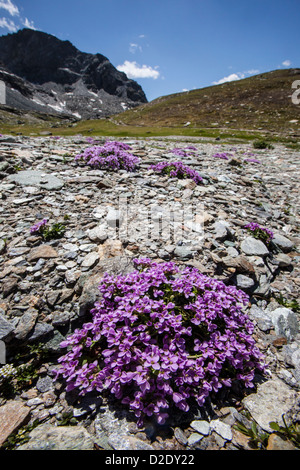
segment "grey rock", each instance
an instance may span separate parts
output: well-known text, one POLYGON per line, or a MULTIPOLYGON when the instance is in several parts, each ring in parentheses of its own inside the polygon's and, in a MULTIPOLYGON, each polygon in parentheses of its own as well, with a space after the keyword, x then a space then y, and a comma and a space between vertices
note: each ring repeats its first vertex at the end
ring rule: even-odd
POLYGON ((133 437, 130 433, 130 413, 125 411, 119 412, 115 412, 105 407, 104 409, 97 413, 94 423, 97 441, 101 441, 107 449, 124 450, 133 450, 134 443, 130 442, 129 437, 133 437))
POLYGON ((294 247, 294 243, 286 237, 280 234, 276 234, 275 232, 272 242, 273 243, 280 248, 283 252, 287 252, 291 251, 294 247))
POLYGON ((199 443, 203 438, 204 436, 198 433, 193 433, 189 436, 188 441, 188 443, 187 443, 189 447, 193 447, 194 445, 199 443))
POLYGON ((102 277, 102 273, 94 274, 94 275, 87 278, 82 278, 83 285, 83 289, 81 295, 79 299, 79 315, 84 316, 94 305, 94 303, 100 299, 99 285, 102 277))
POLYGON ((259 276, 258 286, 256 287, 255 288, 253 292, 256 294, 263 296, 267 296, 269 294, 270 290, 272 277, 270 274, 271 273, 264 273, 259 276))
POLYGON ((91 252, 85 256, 81 264, 82 267, 85 268, 91 268, 95 266, 99 260, 99 256, 98 253, 94 252, 91 252))
POLYGON ((79 315, 82 316, 86 314, 93 306, 95 302, 100 300, 100 295, 98 287, 103 276, 106 272, 112 275, 117 275, 121 274, 124 275, 134 270, 133 266, 130 260, 125 256, 116 256, 99 262, 95 268, 93 274, 88 276, 84 274, 80 280, 79 278, 78 284, 82 284, 82 288, 81 295, 79 299, 79 315))
POLYGON ((118 451, 141 450, 154 450, 154 449, 151 445, 144 441, 133 436, 127 436, 123 435, 120 433, 113 433, 109 435, 108 439, 108 443, 113 449, 118 451))
POLYGON ((2 341, 9 338, 12 334, 14 330, 14 327, 12 323, 7 320, 4 316, 5 315, 0 314, 0 340, 2 340, 2 341))
POLYGON ((188 442, 188 439, 181 428, 177 427, 176 427, 174 431, 174 436, 179 443, 185 446, 188 442))
POLYGON ((298 387, 300 386, 300 347, 299 342, 292 342, 282 347, 282 354, 284 358, 285 364, 289 367, 289 371, 292 375, 294 378, 296 382, 298 387))
POLYGON ((50 174, 46 174, 43 172, 35 170, 26 170, 24 171, 20 171, 16 174, 8 176, 9 181, 13 181, 15 183, 26 186, 38 186, 47 190, 58 190, 62 188, 64 184, 62 180, 55 176, 50 174))
POLYGON ((2 289, 3 297, 4 298, 8 297, 10 294, 17 290, 18 286, 18 279, 14 277, 10 277, 12 278, 7 278, 2 285, 2 289))
POLYGON ((106 240, 108 238, 108 234, 106 229, 104 225, 98 225, 98 226, 92 229, 87 231, 87 234, 91 241, 97 242, 101 242, 106 240))
POLYGON ((248 290, 246 289, 251 289, 254 285, 255 283, 253 279, 247 276, 240 274, 239 273, 236 277, 236 284, 238 288, 248 290))
POLYGON ((193 257, 193 253, 191 249, 187 246, 183 246, 177 246, 174 251, 174 255, 179 258, 184 259, 189 259, 193 257))
POLYGON ((194 430, 203 435, 208 435, 210 431, 210 424, 208 421, 202 420, 193 420, 190 425, 194 430))
POLYGON ((281 335, 285 337, 290 341, 295 338, 299 331, 299 324, 298 315, 290 309, 284 307, 280 307, 272 312, 272 320, 275 330, 276 334, 281 335))
POLYGON ((9 167, 9 163, 5 161, 3 162, 1 162, 0 165, 0 172, 2 172, 8 169, 9 167))
POLYGON ((36 387, 39 392, 44 393, 54 389, 54 386, 53 381, 50 376, 46 376, 44 377, 39 377, 38 382, 37 380, 36 387))
POLYGON ((94 439, 82 425, 74 426, 57 426, 45 423, 35 428, 29 435, 30 439, 27 443, 18 447, 17 450, 90 450, 94 450, 94 439))
POLYGON ((30 333, 33 329, 35 325, 38 315, 38 311, 32 308, 26 311, 22 316, 19 321, 17 326, 14 332, 15 337, 19 340, 24 340, 30 333))
POLYGON ((214 420, 213 419, 210 423, 210 429, 214 431, 224 439, 230 441, 232 440, 232 435, 231 426, 225 423, 218 419, 214 420))
POLYGON ((27 337, 28 342, 33 342, 46 336, 50 333, 52 333, 54 329, 52 325, 47 323, 36 323, 36 324, 31 334, 27 337))
POLYGON ((214 224, 215 234, 215 238, 220 241, 224 241, 230 234, 229 230, 226 224, 221 222, 217 222, 214 224))
POLYGON ((247 255, 265 256, 269 254, 269 251, 265 245, 261 240, 256 239, 252 237, 247 237, 246 239, 242 241, 241 246, 242 251, 247 255))
POLYGON ((292 261, 290 257, 286 254, 282 253, 278 253, 275 258, 275 261, 278 262, 278 266, 281 267, 291 267, 292 265, 292 261))
POLYGON ((4 253, 6 247, 6 243, 5 240, 0 239, 0 255, 4 253))
POLYGON ((252 320, 256 321, 258 326, 260 330, 267 332, 273 328, 273 324, 272 319, 270 314, 261 308, 256 305, 252 305, 249 312, 249 318, 252 320))
POLYGON ((26 403, 30 408, 34 408, 38 406, 43 403, 43 400, 40 398, 36 397, 36 398, 29 399, 26 403))
POLYGON ((58 330, 53 330, 49 336, 49 338, 47 338, 43 339, 43 343, 45 348, 48 352, 53 353, 61 352, 62 349, 60 345, 65 338, 58 330))
POLYGON ((263 429, 268 432, 272 431, 269 423, 273 421, 277 422, 281 425, 283 425, 282 416, 285 414, 293 407, 297 400, 299 394, 288 386, 281 380, 276 378, 275 378, 267 381, 259 385, 258 384, 257 393, 253 393, 242 400, 245 409, 249 411, 252 417, 259 425, 263 429))

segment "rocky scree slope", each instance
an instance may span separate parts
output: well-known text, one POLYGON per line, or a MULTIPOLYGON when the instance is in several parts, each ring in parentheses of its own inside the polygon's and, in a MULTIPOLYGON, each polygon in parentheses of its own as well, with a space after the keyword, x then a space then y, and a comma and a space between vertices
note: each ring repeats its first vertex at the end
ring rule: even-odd
POLYGON ((133 173, 94 169, 74 161, 74 156, 95 142, 80 136, 68 138, 2 136, 0 140, 0 223, 0 338, 7 346, 7 365, 18 368, 24 364, 26 373, 13 376, 15 390, 0 396, 0 445, 7 443, 7 438, 24 425, 30 426, 29 441, 18 442, 17 449, 91 449, 138 450, 251 449, 248 438, 233 426, 241 421, 248 429, 255 421, 259 435, 268 433, 267 449, 295 449, 294 444, 273 433, 269 423, 273 421, 282 423, 282 414, 290 422, 299 423, 299 392, 300 380, 299 291, 299 203, 298 154, 278 145, 272 150, 258 150, 254 157, 252 149, 245 145, 234 147, 195 141, 184 161, 203 176, 203 184, 199 185, 188 179, 179 180, 157 174, 148 167, 158 162, 174 160, 173 147, 187 148, 191 143, 169 139, 125 140, 141 162, 139 170, 133 173), (159 261, 173 260, 180 265, 194 266, 201 272, 244 290, 251 297, 247 312, 256 327, 254 337, 268 364, 268 374, 256 378, 256 388, 247 391, 236 389, 231 394, 211 400, 202 408, 176 414, 162 427, 150 421, 142 429, 138 429, 132 417, 110 397, 89 395, 80 398, 75 392, 66 392, 64 383, 54 381, 52 372, 61 353, 60 344, 75 328, 88 320, 90 308, 99 297, 98 284, 105 271, 115 275, 132 271, 132 258, 147 257, 159 261), (145 214, 152 213, 152 222, 168 219, 169 205, 178 214, 191 204, 203 204, 203 209, 196 221, 186 220, 173 227, 172 235, 155 231, 150 238, 145 229, 145 214), (62 237, 47 241, 30 232, 30 226, 47 217, 50 223, 61 223, 66 229, 62 237), (273 248, 250 236, 244 227, 248 222, 257 222, 275 233, 273 248), (120 196, 130 201, 130 233, 120 236, 123 214, 119 210, 120 196))
POLYGON ((106 117, 147 102, 146 97, 141 87, 135 81, 128 79, 124 73, 117 70, 106 57, 100 54, 92 54, 81 52, 68 41, 62 41, 49 34, 24 28, 16 33, 0 36, 0 79, 7 84, 7 106, 15 107, 19 109, 72 115, 76 117, 85 119, 106 117))

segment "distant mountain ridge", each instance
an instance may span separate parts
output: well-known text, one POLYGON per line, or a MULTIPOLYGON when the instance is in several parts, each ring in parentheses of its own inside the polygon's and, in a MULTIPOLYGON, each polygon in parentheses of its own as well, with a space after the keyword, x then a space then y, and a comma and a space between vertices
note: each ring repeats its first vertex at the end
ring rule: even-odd
POLYGON ((148 102, 141 86, 136 82, 128 78, 125 73, 118 71, 110 62, 108 58, 100 54, 91 54, 80 51, 68 41, 63 41, 49 34, 29 29, 23 29, 16 33, 0 36, 0 79, 7 84, 7 105, 30 111, 38 111, 72 115, 84 119, 106 117, 148 102))

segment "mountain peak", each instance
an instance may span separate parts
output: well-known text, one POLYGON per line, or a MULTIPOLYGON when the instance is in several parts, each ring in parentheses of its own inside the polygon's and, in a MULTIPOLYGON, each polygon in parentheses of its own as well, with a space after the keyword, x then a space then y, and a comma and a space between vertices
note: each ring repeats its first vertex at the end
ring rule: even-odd
POLYGON ((63 112, 68 112, 89 118, 111 115, 147 102, 146 96, 139 84, 133 80, 129 79, 124 73, 117 70, 106 57, 99 53, 91 54, 79 51, 70 41, 63 41, 48 33, 25 28, 15 33, 0 37, 0 61, 9 72, 16 75, 36 88, 36 93, 40 95, 34 99, 39 102, 43 101, 41 93, 52 93, 50 104, 54 97, 60 104, 52 104, 52 109, 65 108, 63 112), (70 100, 71 95, 73 99, 73 106, 70 100), (65 102, 67 106, 60 106, 65 102))

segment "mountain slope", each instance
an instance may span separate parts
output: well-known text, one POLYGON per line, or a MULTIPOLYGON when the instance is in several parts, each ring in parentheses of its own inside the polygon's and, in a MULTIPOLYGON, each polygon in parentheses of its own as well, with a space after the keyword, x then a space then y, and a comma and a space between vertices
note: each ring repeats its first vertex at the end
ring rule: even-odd
POLYGON ((237 129, 261 129, 276 132, 294 132, 299 129, 300 117, 300 105, 293 104, 292 99, 293 90, 292 83, 300 78, 300 69, 287 69, 269 72, 237 81, 186 92, 161 97, 136 109, 125 112, 118 116, 119 121, 127 125, 181 127, 179 126, 228 128, 237 129))
POLYGON ((72 114, 80 118, 88 119, 108 116, 147 102, 146 97, 141 87, 133 80, 128 79, 124 73, 117 70, 106 57, 100 54, 89 54, 80 51, 68 41, 62 41, 49 34, 28 29, 24 29, 15 33, 0 37, 0 69, 2 73, 0 77, 7 84, 7 106, 13 106, 17 103, 26 110, 36 110, 37 106, 47 112, 52 112, 72 114), (28 89, 24 95, 20 89, 14 87, 10 82, 23 79, 23 90, 28 89), (15 91, 16 89, 27 101, 22 99, 15 91), (12 76, 8 77, 9 72, 12 76))

